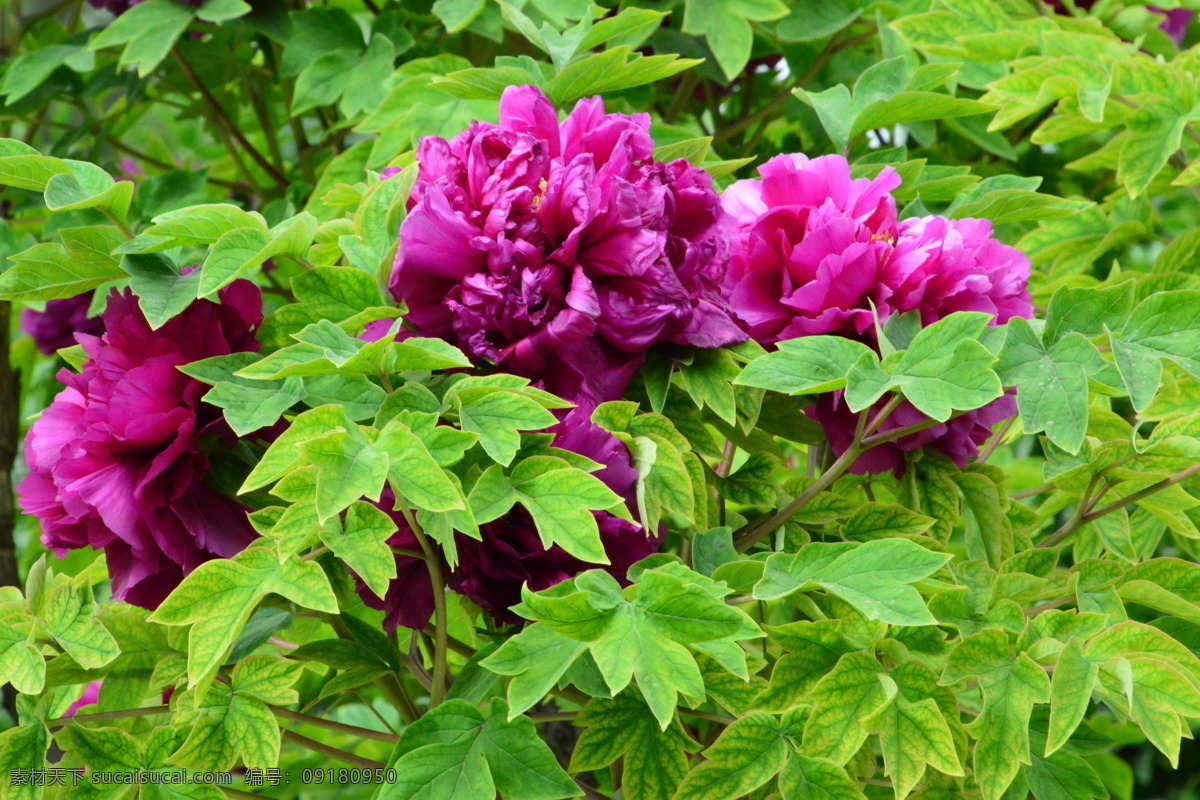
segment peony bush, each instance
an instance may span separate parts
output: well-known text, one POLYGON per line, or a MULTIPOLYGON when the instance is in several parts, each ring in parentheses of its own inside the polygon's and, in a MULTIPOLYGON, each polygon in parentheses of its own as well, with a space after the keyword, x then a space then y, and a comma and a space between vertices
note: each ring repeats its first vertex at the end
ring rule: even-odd
POLYGON ((560 0, 283 3, 272 0, 71 0, 0 8, 0 332, 0 800, 497 800, 1018 800, 1191 799, 1199 792, 1193 734, 1200 719, 1200 161, 1198 29, 1191 4, 927 0, 905 3, 679 0, 657 3, 560 0))

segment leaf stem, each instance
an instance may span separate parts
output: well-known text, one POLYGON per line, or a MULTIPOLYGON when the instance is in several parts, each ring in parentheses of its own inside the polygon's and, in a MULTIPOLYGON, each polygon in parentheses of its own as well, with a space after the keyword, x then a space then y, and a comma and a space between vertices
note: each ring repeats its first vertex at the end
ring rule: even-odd
POLYGON ((279 187, 286 187, 288 183, 286 175, 266 158, 248 140, 184 57, 178 47, 174 47, 171 52, 184 74, 201 95, 218 119, 224 126, 232 137, 244 148, 247 153, 272 179, 279 187))
POLYGON ((346 751, 323 744, 290 730, 282 730, 283 737, 313 752, 355 767, 367 769, 383 769, 386 765, 376 761, 355 755, 346 751))
POLYGON ((430 707, 435 708, 446 698, 448 617, 445 590, 445 584, 441 562, 433 545, 423 531, 402 495, 397 492, 397 503, 425 555, 425 562, 433 585, 435 609, 434 662, 430 703, 430 707))
MULTIPOLYGON (((1075 514, 1054 533, 1038 545, 1039 548, 1053 547, 1070 537, 1083 525, 1168 488, 1200 473, 1200 462, 1158 482, 1108 504, 1097 509, 1089 510, 1086 501, 1082 497, 1075 514)), ((1091 492, 1095 482, 1095 477, 1085 493, 1084 498, 1091 492)))
POLYGON ((392 734, 320 718, 271 704, 267 704, 268 708, 278 717, 314 727, 318 727, 335 732, 349 734, 360 738, 389 743, 395 743, 399 738, 392 734))
POLYGON ((46 722, 47 727, 60 727, 78 723, 99 722, 134 717, 167 714, 171 713, 171 708, 166 704, 162 705, 141 708, 85 714, 76 714, 72 716, 53 719, 46 722))
POLYGON ((882 434, 874 434, 903 400, 900 395, 895 395, 865 424, 866 412, 860 418, 859 427, 851 444, 813 483, 785 507, 763 521, 752 523, 741 530, 735 538, 735 547, 738 552, 744 552, 795 516, 814 498, 827 489, 852 466, 862 454, 871 448, 938 424, 936 420, 929 419, 882 434))

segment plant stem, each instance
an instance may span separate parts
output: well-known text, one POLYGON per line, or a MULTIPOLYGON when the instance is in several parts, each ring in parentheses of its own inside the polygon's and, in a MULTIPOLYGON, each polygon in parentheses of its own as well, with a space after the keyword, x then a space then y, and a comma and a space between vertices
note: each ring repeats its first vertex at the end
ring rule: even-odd
POLYGON ((226 796, 235 800, 270 800, 264 796, 230 787, 221 786, 217 786, 226 796))
POLYGON ((999 431, 996 431, 989 440, 983 451, 976 460, 976 463, 985 463, 996 450, 1016 420, 1016 415, 1007 419, 1002 425, 999 431))
POLYGON ((817 480, 785 507, 764 521, 749 525, 735 537, 735 547, 738 552, 744 552, 795 516, 815 497, 827 489, 852 466, 859 456, 876 445, 885 443, 939 423, 932 419, 894 430, 886 434, 872 435, 901 403, 903 398, 897 395, 892 397, 868 423, 864 423, 865 414, 860 418, 859 427, 851 444, 817 480))
POLYGON ((208 88, 201 80, 192 67, 183 56, 179 48, 172 49, 173 56, 188 79, 199 92, 213 112, 229 133, 245 150, 248 154, 272 179, 279 187, 287 187, 288 181, 282 170, 270 162, 248 140, 208 88))
POLYGON ((278 717, 308 725, 323 728, 331 731, 353 735, 361 738, 390 743, 395 743, 399 737, 392 734, 342 723, 313 716, 271 704, 267 704, 268 708, 278 717))
POLYGON ((106 721, 134 717, 166 714, 171 713, 170 706, 163 705, 132 709, 86 714, 81 714, 49 720, 45 723, 49 727, 60 727, 71 724, 106 721))
POLYGON ((1094 485, 1095 479, 1090 484, 1075 513, 1062 527, 1037 546, 1041 549, 1055 546, 1068 538, 1085 524, 1168 488, 1200 473, 1200 464, 1195 464, 1148 487, 1093 510, 1088 510, 1086 499, 1094 485))
POLYGON ((440 559, 433 545, 425 534, 402 496, 397 493, 397 503, 425 555, 425 562, 433 585, 435 608, 434 661, 430 702, 431 708, 437 707, 445 698, 447 671, 448 619, 444 578, 440 559))
POLYGON ((1021 500, 1036 496, 1047 492, 1052 491, 1057 487, 1053 484, 1046 484, 1036 488, 1014 493, 1011 497, 1012 500, 1021 500))
POLYGON ((316 753, 352 766, 367 769, 383 769, 386 765, 321 743, 290 730, 284 729, 282 733, 283 737, 316 753))

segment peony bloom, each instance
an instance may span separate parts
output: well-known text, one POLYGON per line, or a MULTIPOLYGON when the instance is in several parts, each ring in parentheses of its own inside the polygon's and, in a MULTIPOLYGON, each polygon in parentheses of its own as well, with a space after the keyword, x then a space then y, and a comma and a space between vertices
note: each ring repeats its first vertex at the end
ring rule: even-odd
MULTIPOLYGON (((997 325, 1016 317, 1033 317, 1027 285, 1031 269, 1026 255, 995 240, 989 220, 930 217, 900 221, 891 191, 900 185, 899 177, 888 167, 873 179, 852 179, 848 162, 839 155, 809 159, 799 154, 777 156, 760 168, 761 180, 741 180, 728 188, 722 202, 737 222, 738 232, 725 287, 731 306, 757 341, 766 345, 806 335, 839 335, 876 345, 876 325, 893 314, 915 312, 925 326, 959 310, 989 313, 997 325)), ((904 452, 931 445, 962 466, 977 453, 996 422, 1015 413, 1015 402, 1007 395, 984 407, 866 453, 853 467, 853 472, 903 471, 904 452)), ((857 417, 844 406, 840 393, 821 397, 807 412, 822 425, 833 450, 840 455, 852 441, 857 417)), ((921 421, 925 418, 907 402, 880 428, 884 432, 921 421)))
MULTIPOLYGON (((662 539, 649 537, 640 526, 606 512, 594 512, 610 565, 596 565, 575 558, 556 546, 544 548, 529 514, 517 507, 503 517, 480 527, 481 541, 459 535, 456 540, 460 563, 448 577, 449 586, 492 614, 498 621, 516 623, 523 621, 508 609, 521 600, 521 587, 526 584, 534 591, 546 589, 579 573, 599 566, 624 583, 629 567, 656 551, 662 539)), ((553 446, 586 456, 604 467, 593 474, 633 506, 637 479, 628 449, 616 437, 590 421, 590 409, 580 407, 572 410, 551 431, 555 436, 553 446)), ((433 608, 429 579, 421 560, 401 555, 396 557, 399 576, 382 600, 360 585, 359 593, 368 606, 386 611, 385 628, 394 629, 397 624, 419 629, 425 627, 433 608)), ((398 513, 393 515, 399 529, 388 542, 395 547, 417 548, 416 540, 398 513)))
MULTIPOLYGON (((107 10, 115 16, 119 16, 133 7, 145 2, 145 0, 88 0, 89 4, 98 9, 107 10)), ((197 7, 203 5, 204 0, 176 0, 182 5, 197 7)))
POLYGON ((65 710, 62 715, 65 718, 72 717, 83 708, 88 706, 97 704, 103 681, 93 681, 86 685, 83 692, 80 697, 65 710))
MULTIPOLYGON (((366 606, 386 612, 383 627, 390 632, 400 626, 420 631, 427 625, 434 610, 434 600, 431 577, 424 561, 410 556, 396 555, 397 576, 389 585, 384 598, 376 596, 355 574, 356 591, 366 606)), ((402 513, 394 508, 395 496, 391 489, 386 488, 377 506, 387 513, 397 527, 397 531, 386 541, 392 547, 421 552, 420 545, 402 513)))
POLYGON ((61 556, 69 550, 90 546, 105 553, 115 597, 146 608, 155 608, 190 571, 213 557, 231 557, 255 537, 242 506, 203 483, 209 464, 206 451, 231 434, 217 409, 199 401, 208 387, 180 372, 176 367, 204 358, 257 349, 254 332, 262 319, 261 295, 255 285, 241 279, 222 290, 219 304, 199 299, 156 331, 151 329, 131 292, 111 294, 104 316, 104 336, 78 336, 88 358, 80 375, 64 369, 58 376, 66 387, 29 430, 25 450, 29 473, 18 488, 21 508, 41 521, 43 543, 61 556))
POLYGON ((53 355, 59 350, 76 344, 75 333, 97 335, 104 329, 101 317, 88 317, 88 311, 91 305, 93 293, 91 291, 69 298, 46 301, 44 312, 29 308, 22 309, 20 320, 21 330, 32 338, 39 351, 46 355, 53 355))
POLYGON ((730 225, 707 174, 682 159, 669 164, 654 161, 648 115, 607 114, 599 97, 581 101, 561 125, 548 99, 533 86, 508 87, 500 102, 500 124, 476 123, 449 142, 436 137, 423 138, 418 149, 419 171, 389 285, 394 296, 408 305, 407 319, 425 335, 446 338, 477 360, 489 360, 506 370, 538 380, 547 389, 570 399, 598 402, 620 397, 650 346, 662 341, 711 348, 743 340, 746 336, 729 316, 719 292, 726 265, 730 225))
MULTIPOLYGON (((856 474, 877 474, 891 471, 900 476, 906 469, 905 453, 928 446, 946 455, 960 468, 966 467, 970 459, 976 456, 990 436, 995 425, 1017 413, 1016 399, 1011 392, 982 407, 953 417, 946 421, 894 441, 872 448, 857 459, 850 471, 856 474)), ((844 403, 841 391, 818 396, 815 404, 806 408, 806 413, 820 424, 835 454, 841 455, 852 442, 858 418, 844 403)), ((879 428, 878 433, 885 433, 923 421, 928 418, 905 400, 892 413, 879 428)), ((864 412, 871 416, 885 405, 882 401, 864 412)))

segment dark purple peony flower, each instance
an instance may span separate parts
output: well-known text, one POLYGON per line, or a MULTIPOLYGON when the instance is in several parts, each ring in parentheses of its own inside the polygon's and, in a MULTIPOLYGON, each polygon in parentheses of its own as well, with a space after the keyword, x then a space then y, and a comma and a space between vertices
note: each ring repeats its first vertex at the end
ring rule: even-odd
MULTIPOLYGON (((916 312, 925 326, 957 311, 979 311, 991 314, 996 325, 1015 317, 1033 317, 1027 285, 1031 269, 1025 254, 994 239, 989 220, 934 217, 900 220, 891 191, 900 185, 899 177, 887 167, 874 179, 852 179, 848 162, 839 155, 809 159, 796 154, 776 156, 760 168, 761 180, 738 181, 723 194, 723 205, 737 219, 738 233, 725 286, 732 307, 756 340, 768 346, 783 340, 810 335, 839 335, 876 345, 876 322, 897 313, 916 312)), ((904 452, 931 445, 963 466, 989 436, 994 423, 1015 413, 1015 401, 1006 395, 991 404, 867 453, 854 464, 853 472, 904 471, 904 452)), ((807 412, 822 425, 833 450, 839 454, 851 443, 857 420, 837 394, 821 397, 807 412)), ((916 409, 905 403, 880 429, 887 432, 925 419, 916 409)))
MULTIPOLYGON (((1016 398, 1009 393, 978 409, 953 417, 947 421, 889 443, 872 448, 857 459, 850 471, 856 474, 877 474, 891 471, 900 476, 906 469, 905 453, 929 446, 948 456, 959 468, 966 467, 970 459, 978 455, 981 448, 991 435, 994 425, 1017 414, 1016 398)), ((815 404, 805 409, 809 416, 820 423, 835 454, 841 455, 852 442, 858 418, 844 403, 841 391, 819 396, 815 404)), ((928 418, 906 401, 899 405, 879 428, 879 434, 924 421, 928 418)), ((885 405, 882 401, 864 412, 872 416, 885 405)))
MULTIPOLYGON (((624 583, 629 566, 657 551, 662 539, 648 536, 641 526, 605 512, 594 512, 599 526, 599 534, 611 564, 598 565, 578 560, 558 547, 544 548, 529 514, 518 507, 503 517, 480 527, 481 541, 460 535, 456 539, 459 563, 448 578, 449 586, 489 612, 500 622, 522 623, 509 608, 521 601, 521 587, 526 584, 534 591, 545 589, 588 569, 599 566, 624 583)), ((555 435, 553 446, 583 455, 605 466, 593 474, 634 507, 637 474, 627 448, 614 436, 590 421, 590 408, 579 407, 567 414, 561 423, 549 430, 555 435)), ((386 611, 385 626, 390 630, 399 625, 420 629, 427 624, 433 609, 430 584, 424 563, 412 557, 397 556, 398 577, 382 600, 360 584, 358 592, 368 606, 386 611)), ((388 542, 394 547, 417 548, 416 540, 399 513, 393 514, 399 529, 388 542)))
POLYGON ((58 350, 76 344, 75 333, 97 335, 103 330, 102 318, 87 316, 94 295, 91 291, 69 298, 46 301, 44 312, 28 308, 22 310, 20 321, 22 331, 33 338, 38 349, 45 355, 54 355, 58 350))
POLYGON ((217 409, 200 401, 207 387, 176 369, 198 359, 257 349, 254 332, 262 319, 261 294, 251 282, 240 280, 220 291, 221 304, 199 299, 159 329, 152 331, 131 292, 112 293, 103 316, 105 332, 101 337, 79 335, 88 359, 79 375, 65 369, 58 374, 65 387, 32 427, 24 447, 29 473, 18 488, 21 508, 41 521, 43 543, 58 554, 88 546, 104 551, 115 597, 146 608, 155 608, 186 575, 208 559, 234 556, 254 538, 244 507, 203 483, 210 464, 205 449, 232 438, 217 409))
POLYGON ((506 88, 500 104, 500 124, 476 123, 449 142, 433 136, 422 140, 418 151, 419 171, 390 281, 391 292, 409 307, 408 319, 425 335, 446 338, 477 360, 489 360, 506 370, 538 380, 545 388, 570 399, 598 402, 620 397, 651 344, 666 342, 712 348, 746 338, 727 312, 719 292, 726 265, 730 225, 707 174, 682 159, 669 164, 654 161, 648 115, 606 114, 599 97, 581 101, 561 125, 547 98, 532 86, 506 88))
MULTIPOLYGON (((383 627, 390 632, 400 626, 420 631, 427 625, 434 611, 434 600, 431 577, 424 561, 415 557, 396 555, 397 576, 389 585, 385 595, 382 599, 375 594, 354 574, 357 592, 366 606, 386 612, 383 627)), ((387 541, 388 546, 420 552, 420 546, 411 528, 400 511, 395 510, 395 494, 387 487, 376 505, 388 514, 398 528, 387 541)))
MULTIPOLYGON (((144 0, 88 0, 89 4, 96 8, 109 11, 115 16, 119 16, 131 8, 146 1, 144 0)), ((204 0, 175 0, 183 5, 199 7, 203 4, 204 0)))

